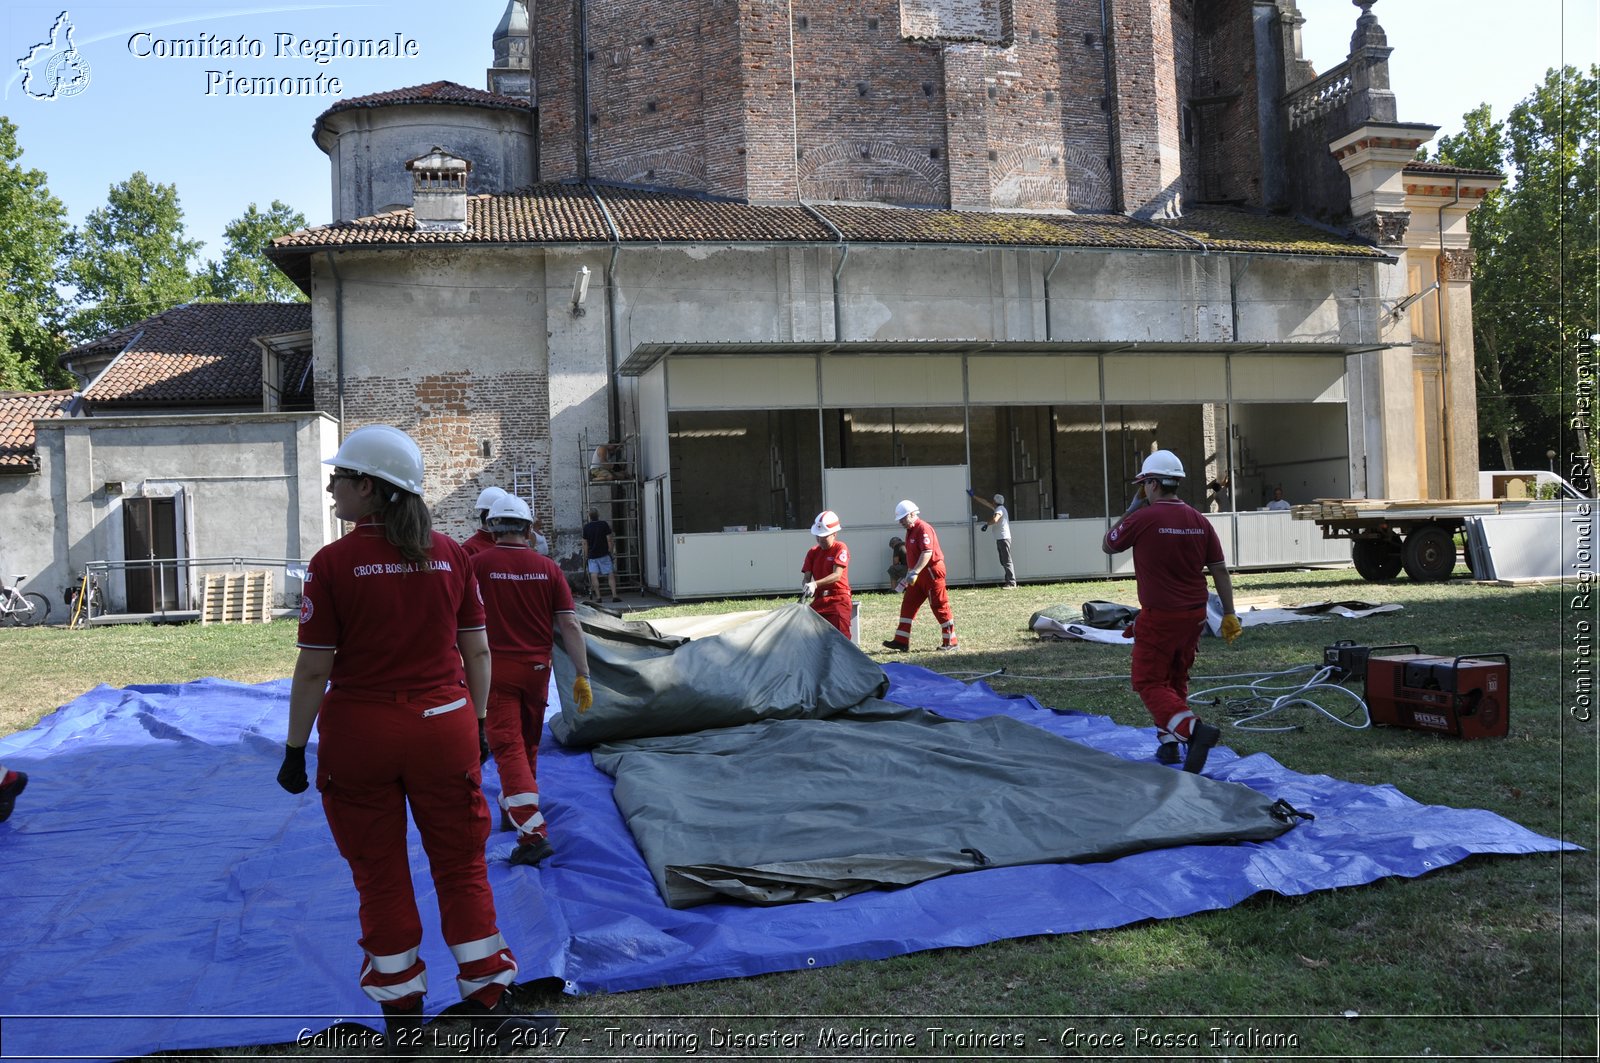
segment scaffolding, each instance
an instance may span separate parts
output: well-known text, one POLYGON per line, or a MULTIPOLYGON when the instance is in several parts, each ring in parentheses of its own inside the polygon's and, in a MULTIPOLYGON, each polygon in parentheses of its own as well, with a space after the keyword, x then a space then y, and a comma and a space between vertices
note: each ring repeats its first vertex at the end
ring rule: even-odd
POLYGON ((637 463, 637 437, 630 435, 616 441, 602 437, 597 439, 585 434, 580 444, 580 467, 582 471, 584 521, 592 508, 611 526, 614 542, 613 561, 619 591, 638 591, 642 589, 641 541, 639 511, 640 486, 637 463))

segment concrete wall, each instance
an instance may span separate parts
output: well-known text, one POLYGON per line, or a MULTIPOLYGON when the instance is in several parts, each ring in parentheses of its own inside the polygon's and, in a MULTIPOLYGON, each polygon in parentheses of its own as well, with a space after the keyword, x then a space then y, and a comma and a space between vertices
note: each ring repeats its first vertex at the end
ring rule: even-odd
POLYGON ((332 220, 351 220, 412 203, 412 174, 403 168, 406 161, 423 155, 436 145, 474 163, 468 185, 468 194, 508 192, 535 181, 535 145, 532 113, 499 109, 417 104, 357 108, 328 115, 319 145, 330 155, 332 220))
MULTIPOLYGON (((335 535, 324 491, 327 469, 319 463, 336 448, 334 421, 317 414, 236 414, 62 419, 38 423, 39 474, 0 478, 0 543, 4 543, 5 578, 23 571, 52 600, 52 621, 64 617, 61 593, 90 561, 124 560, 121 507, 128 497, 184 495, 194 535, 182 550, 186 557, 256 557, 306 559, 335 535)), ((280 568, 273 576, 278 604, 297 600, 299 588, 280 568)), ((120 584, 107 587, 110 610, 120 608, 120 584)))
MULTIPOLYGON (((509 486, 515 470, 533 471, 536 510, 553 536, 554 555, 572 565, 579 555, 586 457, 581 444, 610 432, 608 368, 646 343, 826 342, 834 338, 831 247, 624 248, 617 259, 614 297, 605 284, 609 247, 553 249, 442 249, 351 252, 313 258, 317 396, 326 413, 338 413, 339 293, 343 293, 344 430, 381 420, 415 433, 428 461, 428 497, 440 529, 460 538, 470 530, 472 499, 488 482, 509 486), (572 276, 581 265, 592 271, 584 314, 572 313, 572 276)), ((1253 341, 1374 342, 1373 265, 1328 260, 1069 251, 1051 279, 1053 340, 1156 343, 1253 341)), ((844 340, 1044 340, 1043 276, 1054 256, 1015 250, 878 248, 855 245, 840 280, 844 340)), ((823 406, 957 406, 976 379, 982 405, 1099 402, 1101 369, 1095 359, 997 359, 970 379, 953 358, 954 375, 934 373, 935 360, 903 358, 826 360, 820 373, 823 406), (1050 373, 1071 364, 1070 380, 1050 373)), ((802 371, 780 395, 771 394, 764 361, 730 359, 725 395, 702 394, 723 376, 687 365, 676 385, 670 368, 644 401, 689 409, 802 407, 816 402, 815 377, 802 371)), ((1221 355, 1164 355, 1110 363, 1106 394, 1131 403, 1221 402, 1228 393, 1221 355)), ((674 475, 659 412, 644 413, 635 380, 618 384, 622 433, 648 426, 641 473, 674 475)), ((1007 464, 1006 452, 990 447, 978 455, 987 470, 1007 464)), ((1104 490, 1087 481, 1069 494, 1101 500, 1104 490)), ((1388 414, 1373 414, 1380 438, 1389 433, 1388 414)), ((1359 431, 1351 462, 1362 461, 1359 431)))

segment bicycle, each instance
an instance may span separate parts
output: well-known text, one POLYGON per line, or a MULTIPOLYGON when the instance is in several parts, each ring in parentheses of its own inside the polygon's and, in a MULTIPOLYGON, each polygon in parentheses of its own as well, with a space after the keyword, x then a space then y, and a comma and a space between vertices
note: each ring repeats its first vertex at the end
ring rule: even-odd
POLYGON ((18 589, 27 579, 27 575, 15 575, 13 584, 9 588, 0 583, 0 626, 33 626, 43 623, 50 611, 49 601, 44 595, 34 592, 23 593, 18 589))
POLYGON ((101 601, 100 586, 97 578, 92 572, 86 571, 79 583, 66 589, 62 595, 70 614, 68 626, 74 628, 85 628, 94 617, 103 611, 101 601))

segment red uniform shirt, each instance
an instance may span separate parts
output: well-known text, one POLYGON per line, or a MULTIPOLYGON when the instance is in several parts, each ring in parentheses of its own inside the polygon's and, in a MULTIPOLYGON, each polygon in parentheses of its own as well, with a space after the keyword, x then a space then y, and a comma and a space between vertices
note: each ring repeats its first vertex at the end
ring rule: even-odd
POLYGON ((815 545, 806 553, 801 569, 813 580, 819 580, 830 575, 837 569, 842 573, 838 581, 816 589, 816 601, 837 598, 850 599, 851 593, 847 571, 849 560, 848 548, 845 543, 836 540, 832 546, 815 545))
POLYGON ((914 569, 925 552, 931 554, 930 564, 943 564, 944 556, 940 548, 935 531, 927 521, 920 519, 906 531, 907 567, 914 569))
POLYGON ((474 556, 470 562, 484 602, 491 656, 501 655, 532 658, 547 664, 551 657, 556 614, 576 612, 568 583, 558 564, 525 545, 501 543, 474 556))
POLYGON ((462 541, 461 545, 469 557, 494 547, 496 543, 493 535, 485 530, 480 529, 466 539, 462 541))
POLYGON ((420 566, 403 560, 397 548, 384 539, 383 525, 365 517, 349 534, 319 550, 310 561, 303 590, 297 646, 304 649, 337 650, 330 678, 334 687, 374 691, 421 691, 466 683, 457 642, 459 632, 485 628, 483 604, 462 547, 444 535, 433 532, 430 560, 420 566))
POLYGON ((1221 543, 1211 523, 1192 507, 1178 499, 1165 499, 1137 509, 1109 532, 1105 540, 1115 553, 1132 548, 1139 601, 1142 607, 1171 610, 1186 610, 1204 607, 1208 596, 1205 567, 1224 560, 1221 543))

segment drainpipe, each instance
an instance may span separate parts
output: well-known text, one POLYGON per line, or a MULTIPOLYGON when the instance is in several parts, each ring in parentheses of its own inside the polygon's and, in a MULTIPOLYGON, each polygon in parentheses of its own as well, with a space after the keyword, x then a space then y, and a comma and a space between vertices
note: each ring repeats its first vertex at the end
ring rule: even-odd
POLYGON ((1445 290, 1442 285, 1445 254, 1443 215, 1445 208, 1456 205, 1460 200, 1460 175, 1454 178, 1454 197, 1450 203, 1441 205, 1438 209, 1438 229, 1439 257, 1436 263, 1436 280, 1439 284, 1436 296, 1436 309, 1440 358, 1441 404, 1440 416, 1445 436, 1444 443, 1443 462, 1445 498, 1454 498, 1451 480, 1452 465, 1451 460, 1452 433, 1449 418, 1449 375, 1444 312, 1445 290))
POLYGON ((580 122, 582 130, 582 149, 579 164, 579 179, 586 181, 590 176, 591 130, 589 81, 590 70, 587 43, 587 11, 586 0, 576 0, 576 20, 578 24, 577 46, 580 75, 580 122))
POLYGON ((850 248, 841 231, 823 215, 809 204, 801 203, 802 207, 806 210, 834 235, 841 253, 837 265, 832 274, 832 295, 834 324, 833 339, 835 343, 843 342, 841 290, 841 276, 848 259, 850 248))
POLYGON ((1231 330, 1230 339, 1236 343, 1240 342, 1238 283, 1244 273, 1246 273, 1254 261, 1246 258, 1237 270, 1229 263, 1229 279, 1231 322, 1230 326, 1231 330))
POLYGON ((607 297, 606 365, 607 369, 608 421, 608 439, 622 438, 620 404, 616 379, 619 338, 617 319, 617 266, 621 243, 619 230, 610 212, 596 188, 589 186, 589 191, 604 217, 611 239, 611 251, 606 269, 605 282, 607 297))
POLYGON ((1044 339, 1048 341, 1053 337, 1052 322, 1052 304, 1050 282, 1051 277, 1063 258, 1064 250, 1058 250, 1052 263, 1043 278, 1044 304, 1044 339))
POLYGON ((345 413, 344 322, 343 283, 338 270, 333 252, 326 252, 325 256, 335 281, 335 306, 336 324, 335 337, 337 412, 340 427, 341 439, 345 431, 345 413))
POLYGON ((1107 0, 1100 0, 1101 41, 1103 56, 1103 75, 1105 92, 1108 147, 1107 158, 1113 201, 1110 209, 1120 214, 1123 210, 1122 187, 1117 163, 1118 151, 1115 129, 1115 100, 1109 27, 1110 23, 1107 7, 1107 0))

